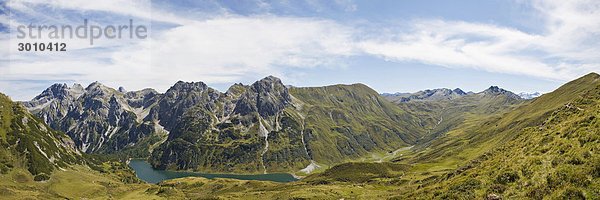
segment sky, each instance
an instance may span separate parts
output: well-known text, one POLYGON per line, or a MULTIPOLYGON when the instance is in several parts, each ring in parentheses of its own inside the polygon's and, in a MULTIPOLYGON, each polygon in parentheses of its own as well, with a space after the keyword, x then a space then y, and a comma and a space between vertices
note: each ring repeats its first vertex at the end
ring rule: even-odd
POLYGON ((360 83, 366 84, 381 93, 410 92, 438 88, 460 88, 466 91, 481 91, 494 85, 516 92, 550 92, 565 83, 591 72, 600 72, 600 0, 486 0, 423 0, 419 1, 397 0, 296 0, 271 1, 267 0, 181 0, 177 1, 157 0, 109 0, 101 1, 67 0, 1 0, 0 5, 0 92, 8 95, 14 100, 29 100, 54 83, 79 83, 86 86, 95 80, 115 89, 121 86, 130 91, 151 87, 162 93, 179 80, 191 82, 201 81, 222 92, 234 83, 250 84, 269 75, 281 78, 284 84, 300 87, 360 83), (143 26, 148 29, 145 38, 97 38, 90 45, 90 38, 49 38, 50 29, 40 29, 42 38, 19 38, 18 26, 81 26, 85 21, 104 30, 110 26, 130 25, 143 26), (66 51, 18 52, 19 43, 58 43, 66 43, 66 51))

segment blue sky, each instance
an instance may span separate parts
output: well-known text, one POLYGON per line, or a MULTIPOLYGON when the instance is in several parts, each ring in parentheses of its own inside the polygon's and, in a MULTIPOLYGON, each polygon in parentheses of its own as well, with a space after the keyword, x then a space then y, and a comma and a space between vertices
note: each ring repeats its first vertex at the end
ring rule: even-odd
POLYGON ((130 91, 151 87, 163 92, 177 81, 202 81, 223 92, 234 82, 249 84, 268 75, 280 77, 284 83, 297 86, 320 86, 334 84, 363 83, 380 92, 412 92, 435 88, 461 88, 466 91, 480 91, 494 85, 516 92, 548 92, 577 77, 600 70, 600 2, 592 0, 561 1, 557 0, 474 0, 456 1, 434 0, 430 1, 384 0, 365 1, 345 0, 320 1, 316 0, 280 1, 252 0, 201 1, 131 0, 90 1, 76 0, 58 0, 50 2, 38 0, 0 2, 0 41, 3 47, 0 62, 0 91, 17 100, 31 99, 53 83, 79 83, 86 85, 94 81, 99 81, 111 87, 123 86, 130 91), (85 19, 98 26, 127 24, 130 18, 137 24, 150 27, 150 36, 146 39, 99 39, 92 45, 85 39, 17 39, 15 28, 19 25, 81 25, 85 19), (68 52, 17 52, 16 45, 21 42, 65 42, 68 46, 68 52))

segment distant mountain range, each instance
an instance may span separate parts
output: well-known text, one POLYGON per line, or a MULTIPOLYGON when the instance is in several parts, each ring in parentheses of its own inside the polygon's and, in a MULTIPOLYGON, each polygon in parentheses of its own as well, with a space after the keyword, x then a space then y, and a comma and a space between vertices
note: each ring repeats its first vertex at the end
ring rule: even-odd
POLYGON ((125 92, 123 88, 116 90, 95 82, 84 88, 77 84, 70 88, 64 84, 54 84, 31 101, 23 102, 30 112, 42 118, 53 128, 66 132, 75 142, 75 146, 83 152, 118 155, 123 158, 140 157, 149 157, 153 166, 160 169, 184 170, 188 169, 219 172, 258 173, 275 172, 298 172, 308 166, 327 166, 368 155, 372 152, 393 150, 413 144, 427 132, 417 123, 417 119, 383 99, 373 90, 361 84, 306 88, 289 88, 284 86, 279 79, 269 76, 251 85, 234 84, 223 94, 200 82, 188 83, 179 81, 163 94, 151 89, 125 92))
MULTIPOLYGON (((393 93, 395 94, 385 93, 381 94, 381 96, 392 102, 399 102, 422 101, 439 101, 450 100, 458 98, 467 95, 475 93, 471 92, 465 92, 459 88, 453 90, 444 88, 437 89, 425 90, 414 93, 393 93)), ((520 99, 520 97, 509 91, 499 88, 496 86, 492 86, 483 92, 492 93, 502 93, 510 96, 516 99, 520 99)))
POLYGON ((405 93, 398 92, 394 93, 384 93, 380 94, 380 96, 385 97, 391 97, 402 96, 412 94, 410 93, 405 93))
MULTIPOLYGON (((447 100, 455 98, 459 96, 463 96, 466 94, 471 94, 475 93, 470 91, 466 93, 459 88, 452 90, 445 88, 441 88, 439 89, 434 89, 421 91, 414 93, 403 93, 399 92, 395 93, 381 93, 380 95, 385 98, 393 101, 397 101, 406 102, 414 100, 431 100, 436 101, 443 100, 447 100)), ((530 93, 522 92, 516 95, 520 97, 520 98, 525 99, 532 99, 543 95, 539 92, 534 92, 530 93)))

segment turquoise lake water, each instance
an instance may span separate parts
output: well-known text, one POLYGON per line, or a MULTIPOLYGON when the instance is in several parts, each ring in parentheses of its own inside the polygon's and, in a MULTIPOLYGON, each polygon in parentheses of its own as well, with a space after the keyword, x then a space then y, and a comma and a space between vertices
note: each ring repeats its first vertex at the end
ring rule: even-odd
POLYGON ((164 180, 187 177, 202 177, 210 179, 215 178, 228 178, 244 180, 250 180, 271 181, 283 183, 297 181, 298 179, 294 178, 291 174, 283 173, 266 174, 248 175, 220 174, 195 173, 185 172, 158 170, 153 169, 149 163, 142 159, 134 159, 130 161, 129 165, 136 173, 138 178, 150 183, 157 183, 164 180))

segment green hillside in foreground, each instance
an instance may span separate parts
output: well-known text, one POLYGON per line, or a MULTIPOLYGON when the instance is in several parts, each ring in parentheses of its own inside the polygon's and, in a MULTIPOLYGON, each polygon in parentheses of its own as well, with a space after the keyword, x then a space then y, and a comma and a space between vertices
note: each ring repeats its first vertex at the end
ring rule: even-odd
POLYGON ((102 157, 85 154, 75 149, 73 141, 66 134, 52 129, 39 118, 29 113, 21 103, 12 102, 7 96, 0 93, 0 199, 68 199, 84 197, 92 197, 107 198, 113 195, 125 192, 132 188, 136 188, 141 181, 135 177, 132 170, 120 163, 109 161, 102 157))

